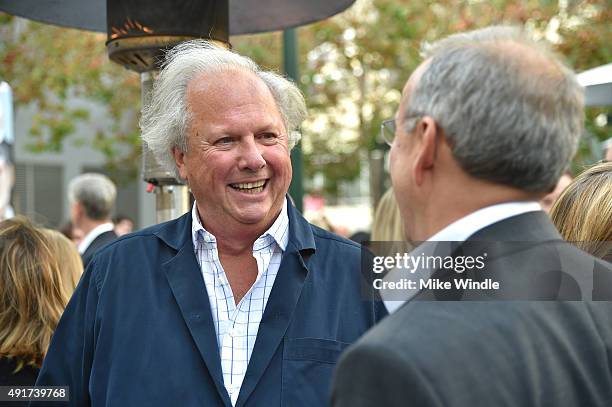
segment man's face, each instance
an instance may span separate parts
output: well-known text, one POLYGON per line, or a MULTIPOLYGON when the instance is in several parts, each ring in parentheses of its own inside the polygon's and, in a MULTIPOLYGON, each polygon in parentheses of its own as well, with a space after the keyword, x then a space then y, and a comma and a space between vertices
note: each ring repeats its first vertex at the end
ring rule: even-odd
POLYGON ((395 117, 396 125, 396 134, 390 152, 390 161, 389 166, 391 179, 394 192, 400 211, 407 237, 410 240, 414 235, 412 226, 414 225, 414 209, 418 203, 417 188, 416 190, 412 174, 412 167, 415 157, 415 138, 411 132, 406 132, 404 118, 402 112, 406 111, 409 101, 411 93, 426 67, 426 63, 423 63, 416 69, 407 82, 403 90, 401 102, 395 117))
POLYGON ((239 70, 229 70, 196 76, 189 84, 187 90, 187 103, 192 115, 191 125, 187 135, 188 148, 186 154, 175 148, 175 158, 181 177, 186 179, 196 199, 199 214, 206 228, 212 232, 232 227, 248 225, 259 230, 269 227, 281 210, 291 180, 292 172, 286 130, 274 99, 266 85, 252 73, 239 70))
POLYGON ((83 209, 81 205, 77 202, 71 202, 70 207, 70 213, 71 223, 77 227, 80 225, 82 217, 83 211, 83 209))

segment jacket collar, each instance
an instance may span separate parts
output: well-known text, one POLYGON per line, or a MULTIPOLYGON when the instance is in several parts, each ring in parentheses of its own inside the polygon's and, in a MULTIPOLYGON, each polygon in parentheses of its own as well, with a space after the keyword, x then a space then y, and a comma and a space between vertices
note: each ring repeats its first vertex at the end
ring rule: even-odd
MULTIPOLYGON (((309 224, 290 203, 288 207, 289 229, 289 241, 259 327, 258 334, 236 405, 241 406, 245 404, 273 358, 290 324, 306 278, 309 272, 308 267, 309 256, 316 250, 313 232, 309 224)), ((231 406, 228 394, 224 386, 215 328, 213 322, 208 296, 194 252, 191 231, 192 216, 190 211, 179 218, 161 225, 155 235, 178 253, 162 265, 162 267, 184 320, 225 406, 231 406)))
POLYGON ((493 241, 538 242, 556 240, 562 240, 561 236, 551 221, 548 215, 543 211, 533 211, 510 217, 490 225, 476 232, 467 239, 469 241, 493 241))
POLYGON ((191 240, 191 227, 192 221, 191 210, 178 218, 164 223, 160 225, 158 231, 154 234, 163 241, 167 245, 177 251, 184 247, 188 244, 192 245, 191 240))
POLYGON ((314 238, 310 224, 305 220, 299 212, 293 205, 289 199, 288 207, 289 227, 289 245, 299 252, 316 250, 314 238))

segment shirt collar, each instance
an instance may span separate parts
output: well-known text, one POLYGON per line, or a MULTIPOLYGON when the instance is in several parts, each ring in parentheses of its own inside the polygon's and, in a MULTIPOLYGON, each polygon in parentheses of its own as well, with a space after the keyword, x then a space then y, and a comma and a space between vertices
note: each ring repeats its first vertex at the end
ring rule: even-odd
MULTIPOLYGON (((537 211, 541 210, 540 204, 536 202, 507 202, 493 205, 480 209, 450 224, 435 234, 416 248, 410 253, 423 253, 423 256, 433 254, 434 250, 440 250, 438 244, 428 242, 457 242, 464 241, 478 231, 488 226, 505 219, 528 212, 537 211)), ((407 300, 385 300, 383 296, 385 306, 390 314, 394 312, 401 307, 404 303, 415 295, 416 291, 407 294, 407 300)))
POLYGON ((514 216, 529 212, 542 210, 540 204, 536 202, 528 201, 530 202, 508 202, 489 206, 478 210, 452 223, 441 230, 428 239, 430 241, 464 241, 478 231, 492 224, 514 216))
POLYGON ((80 254, 83 254, 94 240, 100 235, 109 231, 113 231, 114 227, 113 223, 109 222, 108 223, 104 223, 97 226, 88 233, 81 241, 78 246, 78 250, 80 254))
MULTIPOLYGON (((273 223, 254 243, 253 250, 257 250, 269 246, 272 241, 276 242, 282 251, 285 251, 289 240, 289 221, 287 211, 287 200, 285 200, 280 213, 273 223)), ((216 244, 216 237, 205 229, 201 223, 197 209, 197 202, 194 202, 192 209, 192 237, 195 248, 200 236, 205 244, 216 244)))

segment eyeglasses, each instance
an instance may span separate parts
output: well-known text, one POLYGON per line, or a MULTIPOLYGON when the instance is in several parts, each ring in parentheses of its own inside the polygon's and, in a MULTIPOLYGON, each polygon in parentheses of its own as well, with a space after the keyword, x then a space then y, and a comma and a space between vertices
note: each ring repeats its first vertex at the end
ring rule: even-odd
POLYGON ((386 142, 389 146, 392 145, 395 137, 396 127, 395 119, 384 120, 381 124, 380 133, 381 138, 386 142))
MULTIPOLYGON (((392 145, 395 138, 396 130, 396 123, 395 119, 388 119, 381 123, 380 135, 383 140, 390 146, 392 145)), ((406 115, 403 121, 404 127, 411 129, 415 128, 417 121, 425 115, 420 112, 413 112, 413 113, 406 115)))

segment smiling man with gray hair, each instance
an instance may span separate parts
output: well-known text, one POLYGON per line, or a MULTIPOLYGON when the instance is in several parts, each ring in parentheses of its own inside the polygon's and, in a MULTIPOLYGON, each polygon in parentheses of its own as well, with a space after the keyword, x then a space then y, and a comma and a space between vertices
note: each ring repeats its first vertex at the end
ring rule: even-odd
POLYGON ((191 211, 178 219, 123 237, 96 255, 61 320, 40 373, 38 385, 70 385, 70 405, 165 406, 324 406, 334 365, 340 353, 385 314, 384 308, 361 291, 360 246, 307 223, 286 197, 292 174, 290 151, 299 138, 298 128, 306 115, 305 103, 299 89, 284 77, 262 70, 250 59, 199 40, 181 44, 170 52, 154 88, 151 104, 145 109, 141 124, 144 139, 159 161, 187 183, 196 200, 191 211))

